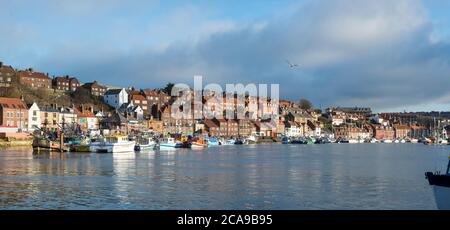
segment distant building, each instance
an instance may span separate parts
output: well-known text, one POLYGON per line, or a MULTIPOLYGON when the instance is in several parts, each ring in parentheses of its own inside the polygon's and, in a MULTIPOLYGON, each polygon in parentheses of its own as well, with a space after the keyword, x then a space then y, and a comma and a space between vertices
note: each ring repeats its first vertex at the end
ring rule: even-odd
POLYGON ((123 104, 128 103, 128 94, 124 88, 120 89, 111 89, 106 91, 103 96, 105 102, 109 105, 117 109, 123 105, 123 104))
POLYGON ((372 112, 371 108, 363 107, 332 107, 334 108, 329 108, 327 109, 327 113, 329 113, 335 111, 340 111, 346 113, 350 113, 362 115, 366 116, 372 114, 372 112))
MULTIPOLYGON (((351 125, 340 125, 342 126, 335 127, 334 130, 334 134, 336 138, 358 139, 363 139, 370 138, 371 136, 371 132, 365 128, 355 127, 357 126, 351 125)), ((378 139, 382 139, 384 138, 380 138, 378 139)), ((383 134, 378 134, 381 135, 383 134)))
POLYGON ((164 128, 163 121, 158 120, 154 119, 150 119, 146 121, 148 122, 147 123, 148 129, 154 131, 152 132, 162 133, 164 132, 164 128))
POLYGON ((144 114, 147 115, 151 114, 151 107, 149 104, 147 99, 143 96, 139 94, 134 94, 130 95, 130 100, 134 105, 139 106, 142 108, 144 114))
POLYGON ((75 78, 73 77, 65 76, 63 77, 57 77, 53 78, 52 83, 53 90, 54 89, 59 90, 70 91, 74 91, 80 86, 80 82, 75 78))
POLYGON ((10 87, 13 82, 15 81, 16 75, 16 71, 10 66, 4 65, 1 61, 0 63, 0 87, 10 87))
POLYGON ((27 86, 31 88, 50 89, 52 84, 52 79, 48 77, 48 74, 46 74, 39 72, 35 72, 30 68, 24 71, 19 71, 17 74, 20 84, 27 86))
POLYGON ((220 129, 220 128, 219 124, 214 121, 215 120, 210 119, 206 119, 203 121, 206 132, 209 133, 210 136, 221 136, 223 132, 220 129))
POLYGON ((395 132, 395 138, 403 139, 408 137, 410 136, 411 128, 410 126, 406 125, 395 124, 393 125, 395 132))
POLYGON ((373 134, 376 139, 386 139, 391 140, 395 139, 395 131, 392 127, 388 126, 385 126, 377 124, 372 124, 373 134))
POLYGON ((95 82, 87 83, 83 84, 82 87, 88 90, 92 94, 90 95, 97 96, 103 96, 103 94, 107 91, 107 87, 98 83, 97 81, 93 81, 95 82))
POLYGON ((299 137, 303 135, 302 129, 301 125, 296 122, 292 121, 285 121, 285 135, 288 137, 299 137))
POLYGON ((28 125, 28 110, 27 106, 23 100, 16 98, 8 98, 0 97, 0 127, 14 127, 20 130, 27 129, 28 125))

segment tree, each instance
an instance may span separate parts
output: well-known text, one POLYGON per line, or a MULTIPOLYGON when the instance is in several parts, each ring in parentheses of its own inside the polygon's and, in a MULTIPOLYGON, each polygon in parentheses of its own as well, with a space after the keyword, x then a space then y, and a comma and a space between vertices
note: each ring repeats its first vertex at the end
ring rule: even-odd
POLYGON ((166 88, 163 88, 163 92, 164 92, 169 95, 171 94, 172 88, 173 88, 175 84, 170 82, 164 87, 166 88))
POLYGON ((299 103, 300 108, 306 110, 308 110, 312 108, 313 106, 311 102, 309 100, 302 98, 299 103))

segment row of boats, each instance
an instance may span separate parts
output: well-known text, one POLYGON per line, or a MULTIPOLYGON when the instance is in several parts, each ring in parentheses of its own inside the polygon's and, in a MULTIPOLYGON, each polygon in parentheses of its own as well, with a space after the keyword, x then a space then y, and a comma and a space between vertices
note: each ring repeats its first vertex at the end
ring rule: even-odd
POLYGON ((340 138, 335 139, 327 137, 317 137, 319 138, 309 137, 290 138, 283 136, 281 142, 284 144, 315 144, 338 143, 348 143, 352 144, 363 143, 421 143, 429 145, 432 144, 436 144, 445 145, 449 144, 447 139, 443 139, 437 140, 425 138, 417 139, 413 138, 397 139, 391 140, 391 139, 361 138, 356 139, 340 138))
POLYGON ((150 149, 161 149, 194 148, 204 148, 222 145, 238 145, 251 142, 249 140, 233 139, 220 139, 213 137, 209 138, 205 137, 182 137, 178 139, 171 137, 161 139, 150 136, 145 136, 131 137, 127 135, 119 134, 109 136, 94 138, 80 138, 63 142, 42 137, 36 137, 33 142, 33 148, 38 151, 43 150, 63 151, 80 152, 87 152, 108 153, 121 152, 142 151, 150 149))

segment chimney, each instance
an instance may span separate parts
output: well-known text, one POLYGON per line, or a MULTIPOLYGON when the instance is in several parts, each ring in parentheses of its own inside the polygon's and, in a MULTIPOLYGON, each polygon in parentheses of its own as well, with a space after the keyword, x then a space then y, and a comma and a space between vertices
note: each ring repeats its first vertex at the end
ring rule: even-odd
POLYGON ((0 61, 0 69, 3 65, 3 62, 0 61))

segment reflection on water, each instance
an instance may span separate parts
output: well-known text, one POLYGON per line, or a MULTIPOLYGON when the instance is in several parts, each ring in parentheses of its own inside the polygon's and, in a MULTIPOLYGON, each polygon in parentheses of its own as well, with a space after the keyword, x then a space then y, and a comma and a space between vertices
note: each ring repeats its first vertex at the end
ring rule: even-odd
POLYGON ((184 149, 173 151, 153 151, 107 154, 85 153, 34 153, 28 148, 0 149, 0 209, 435 209, 433 194, 422 174, 426 171, 441 170, 445 168, 449 146, 427 146, 415 144, 395 144, 389 145, 375 144, 350 145, 346 144, 327 145, 272 145, 226 146, 192 150, 184 149))

